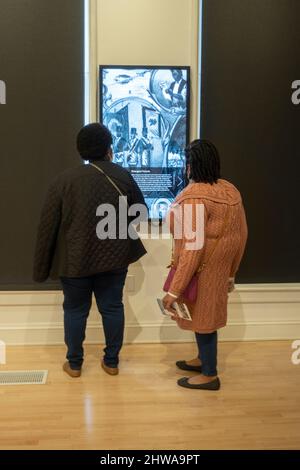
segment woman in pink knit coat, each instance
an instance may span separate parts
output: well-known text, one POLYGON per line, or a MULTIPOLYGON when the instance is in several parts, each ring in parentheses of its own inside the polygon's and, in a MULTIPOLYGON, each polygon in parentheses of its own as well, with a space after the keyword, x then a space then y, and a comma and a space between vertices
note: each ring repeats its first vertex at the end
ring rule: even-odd
POLYGON ((225 326, 227 321, 227 309, 228 293, 234 289, 234 279, 240 264, 244 251, 247 238, 247 223, 240 193, 231 183, 220 178, 220 161, 218 151, 212 143, 204 140, 195 140, 186 148, 188 186, 177 196, 170 218, 171 231, 174 238, 173 262, 176 270, 167 294, 163 300, 164 305, 174 316, 180 328, 194 330, 199 352, 198 357, 189 361, 177 361, 176 366, 183 370, 194 371, 200 373, 189 379, 185 377, 178 381, 178 385, 188 388, 211 390, 218 390, 220 386, 217 370, 217 330, 225 326), (183 300, 188 306, 192 316, 192 321, 182 319, 176 316, 172 304, 176 299, 183 300), (184 297, 184 293, 195 273, 198 277, 197 286, 197 297, 195 303, 189 303, 184 297), (189 214, 191 228, 195 235, 194 241, 203 234, 203 244, 191 243, 191 235, 187 236, 185 222, 189 216, 185 214, 189 214), (183 226, 182 234, 178 235, 178 219, 183 226), (202 213, 201 226, 198 219, 202 213), (178 208, 183 215, 178 217, 178 208))

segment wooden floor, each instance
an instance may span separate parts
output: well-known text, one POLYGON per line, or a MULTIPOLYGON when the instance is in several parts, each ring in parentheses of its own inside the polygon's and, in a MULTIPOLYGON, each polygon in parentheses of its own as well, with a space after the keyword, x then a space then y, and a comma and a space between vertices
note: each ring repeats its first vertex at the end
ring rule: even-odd
POLYGON ((12 347, 7 350, 7 366, 0 366, 0 370, 39 369, 49 369, 48 384, 39 386, 0 386, 0 449, 213 449, 300 449, 300 367, 291 363, 291 342, 259 342, 254 343, 221 343, 219 347, 219 374, 222 381, 222 389, 217 392, 189 390, 178 387, 175 381, 183 375, 174 366, 174 360, 191 358, 196 351, 192 344, 133 345, 123 347, 121 373, 116 377, 107 376, 99 367, 100 348, 93 346, 86 346, 86 360, 82 378, 72 380, 61 371, 65 351, 64 347, 12 347))

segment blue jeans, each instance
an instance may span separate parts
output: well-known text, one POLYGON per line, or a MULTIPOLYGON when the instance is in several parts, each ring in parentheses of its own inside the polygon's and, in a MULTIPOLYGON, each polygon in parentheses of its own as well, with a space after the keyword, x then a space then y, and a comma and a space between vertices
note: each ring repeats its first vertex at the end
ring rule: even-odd
POLYGON ((64 296, 64 304, 63 302, 64 316, 65 342, 67 346, 67 358, 72 369, 80 369, 82 365, 84 356, 83 344, 85 337, 86 324, 92 302, 92 294, 94 293, 98 309, 102 316, 103 327, 106 342, 106 346, 104 350, 104 361, 107 366, 112 367, 117 367, 119 360, 119 353, 123 344, 124 328, 124 307, 122 302, 124 285, 127 273, 127 268, 97 274, 89 277, 81 278, 61 278, 64 296))
POLYGON ((217 376, 217 331, 209 334, 205 334, 195 333, 197 343, 199 352, 199 358, 202 363, 202 374, 206 376, 217 376))

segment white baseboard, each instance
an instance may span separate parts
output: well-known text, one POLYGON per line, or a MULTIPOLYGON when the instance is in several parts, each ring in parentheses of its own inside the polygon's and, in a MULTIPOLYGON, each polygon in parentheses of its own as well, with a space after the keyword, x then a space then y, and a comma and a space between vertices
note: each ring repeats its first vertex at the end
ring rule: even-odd
MULTIPOLYGON (((300 284, 258 284, 256 285, 238 285, 236 291, 230 295, 228 325, 220 331, 220 339, 227 341, 284 340, 300 339, 300 284)), ((59 345, 64 343, 63 336, 62 295, 60 291, 31 291, 5 292, 1 291, 0 296, 0 339, 8 345, 59 345)), ((149 297, 140 307, 141 300, 138 294, 130 296, 130 289, 125 298, 125 305, 127 316, 125 339, 126 343, 143 343, 184 342, 193 340, 193 334, 179 329, 174 322, 168 319, 162 318, 158 311, 155 300, 149 297)), ((87 343, 103 343, 103 335, 100 318, 95 305, 93 304, 87 328, 87 343)))

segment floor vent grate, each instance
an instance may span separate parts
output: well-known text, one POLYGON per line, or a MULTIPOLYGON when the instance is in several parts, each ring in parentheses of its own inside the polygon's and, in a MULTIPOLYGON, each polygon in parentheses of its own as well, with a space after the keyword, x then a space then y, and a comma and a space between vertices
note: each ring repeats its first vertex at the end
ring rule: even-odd
POLYGON ((0 385, 33 385, 37 384, 41 385, 46 383, 48 372, 47 370, 25 370, 21 371, 6 371, 0 372, 0 385))

